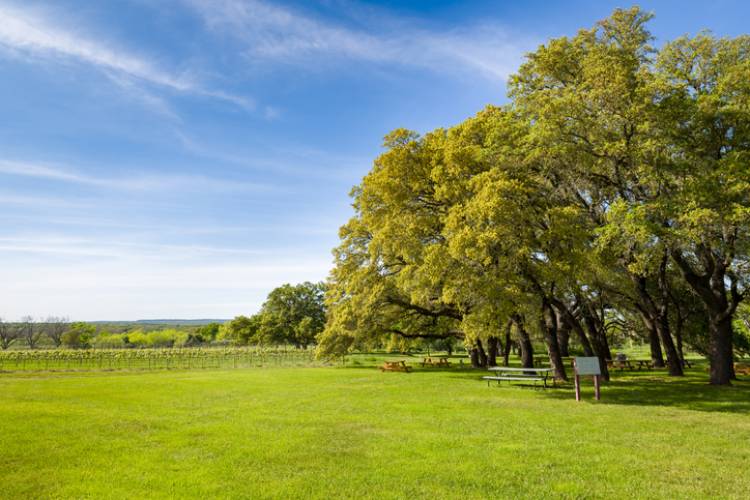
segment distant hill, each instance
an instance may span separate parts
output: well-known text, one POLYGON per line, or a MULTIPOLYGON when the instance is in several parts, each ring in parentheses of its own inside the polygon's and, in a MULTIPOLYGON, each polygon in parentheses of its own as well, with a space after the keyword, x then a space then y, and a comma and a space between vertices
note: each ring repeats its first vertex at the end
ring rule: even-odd
POLYGON ((222 324, 230 320, 227 319, 139 319, 141 320, 129 321, 106 321, 108 320, 95 321, 89 322, 96 324, 123 325, 133 324, 164 325, 178 325, 189 326, 187 325, 198 326, 208 324, 214 322, 222 324))

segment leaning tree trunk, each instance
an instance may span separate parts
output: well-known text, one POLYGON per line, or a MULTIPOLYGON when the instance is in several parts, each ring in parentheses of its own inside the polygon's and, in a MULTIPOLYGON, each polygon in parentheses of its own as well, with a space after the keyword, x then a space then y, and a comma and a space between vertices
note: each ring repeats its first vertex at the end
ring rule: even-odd
POLYGON ((476 368, 480 368, 481 367, 479 359, 479 353, 477 348, 476 347, 472 347, 469 351, 470 360, 472 367, 476 368))
POLYGON ((524 368, 533 368, 534 364, 533 361, 534 353, 533 346, 528 333, 525 328, 523 317, 519 315, 515 315, 513 318, 513 322, 515 323, 519 339, 519 344, 522 366, 524 368))
POLYGON ((727 258, 721 259, 708 248, 702 248, 699 253, 700 260, 705 263, 706 272, 698 272, 689 261, 678 251, 673 251, 671 255, 680 268, 684 278, 703 303, 708 313, 709 329, 709 337, 710 383, 716 385, 729 385, 735 377, 733 362, 732 320, 737 307, 744 296, 738 291, 737 279, 726 271, 731 264, 731 259, 727 258), (731 282, 727 290, 727 281, 731 282))
POLYGON ((667 315, 665 311, 664 314, 660 314, 659 323, 655 326, 662 344, 665 349, 667 357, 667 364, 670 376, 684 376, 682 360, 679 356, 670 332, 670 327, 667 315))
POLYGON ((557 326, 555 312, 547 298, 543 296, 542 301, 540 324, 540 328, 543 332, 551 366, 557 379, 567 381, 567 376, 563 362, 560 353, 559 345, 557 339, 557 326))
POLYGON ((479 367, 483 368, 487 368, 488 359, 487 355, 485 351, 482 343, 480 339, 476 339, 476 348, 478 357, 479 367))
POLYGON ((651 349, 651 361, 653 361, 656 368, 664 368, 664 356, 661 351, 661 344, 659 341, 659 335, 656 331, 656 326, 652 320, 649 320, 648 333, 648 342, 651 349))
POLYGON ((509 358, 511 351, 511 336, 512 320, 507 322, 505 332, 505 343, 503 353, 503 363, 506 368, 509 364, 509 358))
POLYGON ((607 364, 607 360, 612 358, 606 342, 606 335, 602 327, 601 323, 597 321, 592 312, 584 302, 581 308, 582 314, 588 331, 592 340, 592 343, 595 354, 598 359, 603 379, 609 382, 610 376, 607 364))
POLYGON ((487 356, 487 366, 497 366, 497 356, 500 351, 499 348, 499 339, 494 336, 490 336, 487 340, 488 345, 487 356))
POLYGON ((567 322, 560 311, 556 310, 556 317, 558 326, 557 335, 558 343, 560 347, 561 357, 569 357, 569 344, 571 328, 570 324, 567 322))
POLYGON ((683 342, 683 336, 684 318, 679 310, 677 312, 677 320, 675 325, 674 334, 678 355, 682 365, 684 369, 685 366, 685 362, 683 342))
MULTIPOLYGON (((683 376, 682 363, 677 353, 670 331, 668 312, 668 293, 666 277, 666 255, 660 267, 658 286, 661 293, 661 300, 655 300, 648 291, 646 277, 633 275, 631 277, 634 283, 643 310, 649 318, 652 328, 650 335, 655 331, 666 355, 669 374, 673 376, 683 376)), ((655 347, 653 339, 651 336, 652 352, 655 347)))
POLYGON ((651 359, 654 366, 662 369, 665 365, 657 331, 657 319, 654 318, 653 311, 647 310, 646 306, 637 301, 633 301, 640 315, 647 332, 649 341, 651 359))
POLYGON ((604 360, 608 360, 612 359, 612 355, 607 337, 605 320, 603 310, 600 316, 593 304, 589 303, 589 311, 595 326, 595 334, 594 336, 599 346, 599 354, 604 360))
POLYGON ((594 353, 592 345, 585 333, 578 320, 565 303, 553 297, 549 299, 557 312, 559 312, 563 319, 572 329, 576 333, 577 337, 585 356, 594 356, 594 353))

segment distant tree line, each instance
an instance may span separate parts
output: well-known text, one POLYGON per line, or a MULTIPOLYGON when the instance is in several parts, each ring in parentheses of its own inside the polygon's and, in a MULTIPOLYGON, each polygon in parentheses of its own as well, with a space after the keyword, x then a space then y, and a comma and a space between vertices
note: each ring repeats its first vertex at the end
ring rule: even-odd
POLYGON ((323 283, 306 283, 296 285, 287 284, 272 290, 259 312, 251 317, 239 316, 224 324, 214 322, 197 327, 193 326, 182 327, 153 325, 151 330, 144 330, 145 326, 139 324, 135 327, 119 325, 116 329, 110 324, 101 329, 94 324, 83 322, 71 322, 66 318, 53 316, 39 321, 28 315, 17 322, 7 322, 0 319, 0 346, 4 351, 16 344, 31 349, 39 348, 43 340, 54 348, 62 347, 78 349, 89 348, 125 348, 182 347, 202 345, 214 343, 239 345, 256 344, 276 345, 285 344, 305 348, 313 344, 325 325, 326 315, 324 301, 325 288, 323 283))

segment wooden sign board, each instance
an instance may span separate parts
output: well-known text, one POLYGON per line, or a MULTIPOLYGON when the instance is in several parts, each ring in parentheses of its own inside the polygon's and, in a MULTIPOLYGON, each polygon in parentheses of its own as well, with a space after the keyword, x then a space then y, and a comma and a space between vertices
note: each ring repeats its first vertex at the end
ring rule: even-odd
POLYGON ((575 357, 575 370, 578 375, 601 375, 601 370, 599 360, 597 357, 575 357))
POLYGON ((600 401, 600 384, 601 368, 599 358, 595 357, 575 357, 573 363, 575 374, 575 393, 577 402, 581 400, 580 387, 580 376, 593 376, 595 391, 595 399, 600 401))

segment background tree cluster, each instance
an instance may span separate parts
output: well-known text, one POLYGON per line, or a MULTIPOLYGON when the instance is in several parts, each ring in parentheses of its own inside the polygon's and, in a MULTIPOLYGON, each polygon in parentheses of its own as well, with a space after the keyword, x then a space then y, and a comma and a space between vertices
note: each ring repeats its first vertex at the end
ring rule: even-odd
POLYGON ((306 348, 315 342, 317 335, 323 330, 326 319, 326 313, 324 301, 325 284, 305 282, 297 285, 286 284, 271 291, 259 312, 251 317, 239 316, 222 326, 219 337, 240 345, 249 344, 291 344, 298 348, 306 348))
POLYGON ((510 105, 486 109, 457 126, 424 134, 399 129, 386 136, 384 152, 352 194, 356 215, 342 228, 327 296, 329 318, 319 346, 320 356, 334 355, 375 344, 388 337, 464 340, 476 364, 491 364, 514 343, 519 346, 525 364, 531 363, 532 339, 542 339, 558 378, 567 378, 562 359, 571 347, 604 360, 612 357, 611 340, 637 334, 650 344, 654 362, 681 376, 686 346, 709 357, 711 383, 727 385, 733 377, 733 351, 747 344, 742 335, 749 325, 736 313, 747 292, 750 207, 750 37, 716 38, 708 33, 676 39, 655 50, 646 26, 651 16, 636 8, 621 11, 572 37, 555 38, 531 53, 509 83, 510 105))

